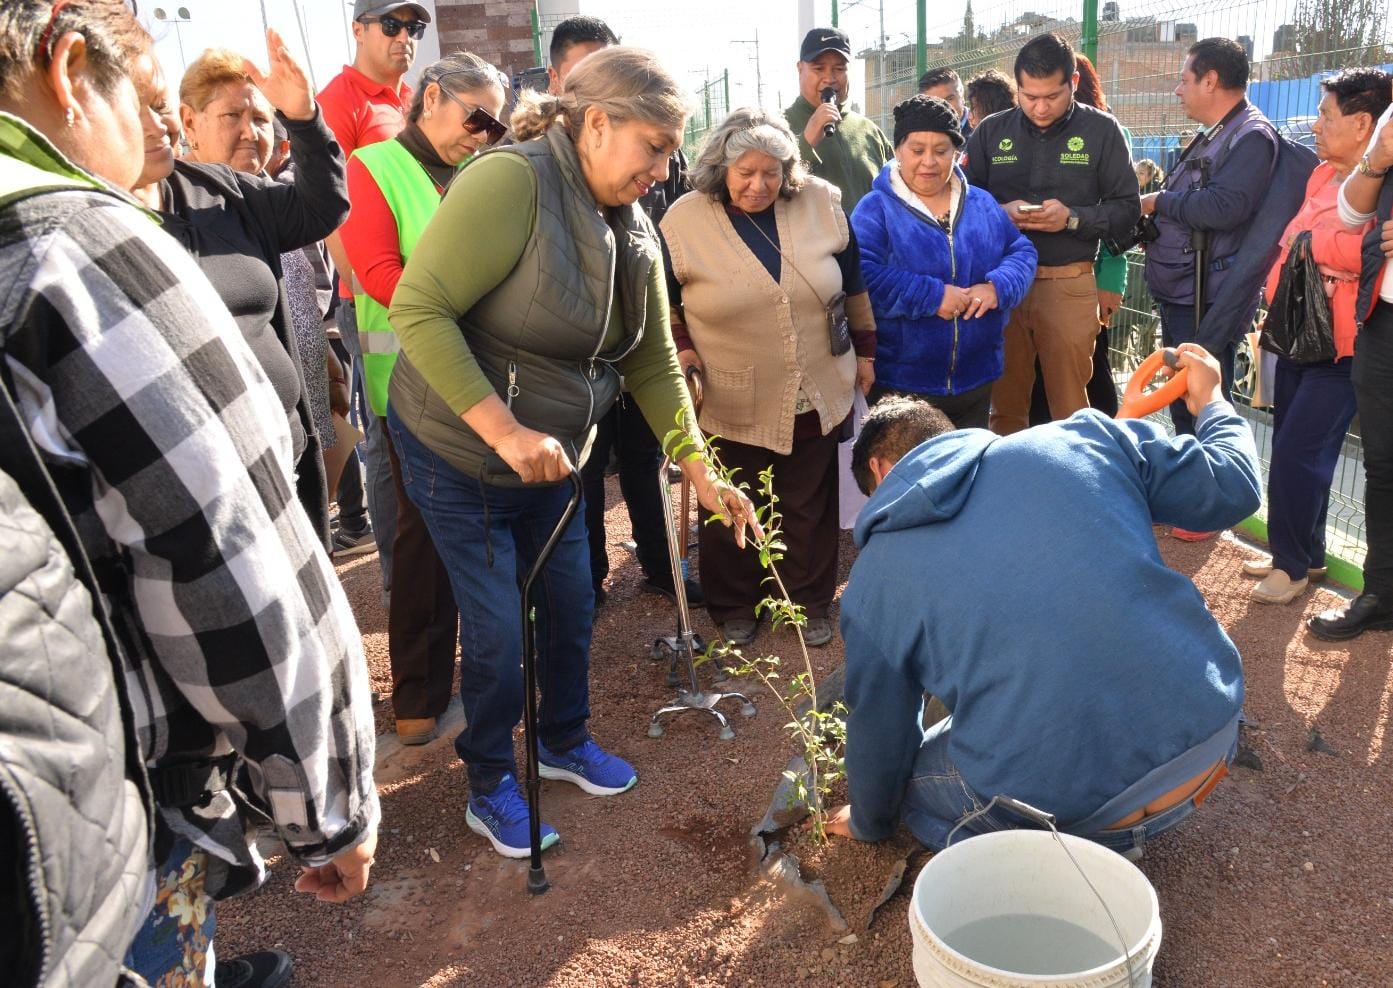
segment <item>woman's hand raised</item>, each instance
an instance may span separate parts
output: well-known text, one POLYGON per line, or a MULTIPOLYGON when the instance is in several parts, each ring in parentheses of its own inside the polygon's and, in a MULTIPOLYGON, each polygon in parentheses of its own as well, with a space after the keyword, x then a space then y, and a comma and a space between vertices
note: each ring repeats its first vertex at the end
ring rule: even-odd
POLYGON ((291 120, 310 120, 315 116, 316 107, 311 86, 305 72, 293 58, 280 35, 273 28, 266 31, 267 50, 270 68, 269 74, 263 75, 255 64, 247 59, 243 59, 243 68, 251 81, 261 92, 273 107, 291 120))

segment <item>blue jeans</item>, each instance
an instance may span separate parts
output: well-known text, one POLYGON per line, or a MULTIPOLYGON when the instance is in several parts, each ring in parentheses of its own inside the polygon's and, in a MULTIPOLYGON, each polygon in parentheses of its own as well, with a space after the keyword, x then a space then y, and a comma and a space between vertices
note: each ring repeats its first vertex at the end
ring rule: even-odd
MULTIPOLYGON (((962 777, 949 754, 952 720, 951 715, 929 729, 917 756, 906 789, 901 811, 905 824, 922 844, 934 851, 943 850, 953 829, 969 816, 982 810, 992 799, 976 793, 962 777)), ((1121 853, 1144 845, 1147 840, 1178 825, 1197 808, 1194 799, 1189 800, 1146 818, 1133 827, 1076 834, 1121 853)), ((999 805, 964 824, 953 839, 955 843, 974 835, 1010 829, 1036 829, 1039 824, 999 805)), ((1076 833, 1061 824, 1061 832, 1076 833)))
POLYGON ((1292 580, 1306 579, 1308 569, 1325 567, 1325 531, 1331 484, 1347 431, 1355 413, 1355 394, 1351 379, 1351 358, 1329 363, 1304 365, 1277 358, 1273 444, 1268 486, 1268 529, 1275 567, 1284 571, 1292 580))
MULTIPOLYGON (((398 454, 403 488, 421 513, 449 577, 460 614, 461 698, 467 723, 454 745, 467 770, 472 794, 492 793, 504 774, 516 774, 512 736, 523 710, 521 601, 520 584, 559 521, 570 495, 569 484, 545 487, 506 488, 483 484, 452 466, 417 439, 389 407, 387 424, 398 454)), ((539 740, 552 751, 566 750, 588 739, 588 665, 594 603, 585 525, 579 510, 564 531, 545 570, 534 584, 538 682, 540 690, 539 740)))
MULTIPOLYGON (((1184 342, 1193 342, 1195 337, 1194 305, 1188 304, 1182 305, 1158 301, 1157 306, 1161 318, 1163 344, 1167 347, 1174 347, 1184 342)), ((1220 353, 1212 354, 1220 361, 1222 376, 1222 393, 1226 400, 1231 396, 1234 384, 1236 343, 1231 340, 1220 353)), ((1183 399, 1171 403, 1169 410, 1177 434, 1195 435, 1195 421, 1183 399)))
POLYGON ((375 534, 379 566, 384 590, 391 590, 391 569, 397 510, 395 490, 387 447, 388 440, 385 419, 374 414, 368 404, 363 376, 361 343, 358 337, 356 311, 353 305, 341 300, 335 314, 343 344, 353 358, 353 382, 360 424, 366 436, 364 459, 366 470, 365 490, 368 512, 375 534))

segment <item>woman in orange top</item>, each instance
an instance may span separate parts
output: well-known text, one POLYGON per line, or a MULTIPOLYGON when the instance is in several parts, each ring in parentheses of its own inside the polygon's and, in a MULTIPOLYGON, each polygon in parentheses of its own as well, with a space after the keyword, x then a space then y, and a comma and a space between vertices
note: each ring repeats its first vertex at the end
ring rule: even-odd
POLYGON ((1275 421, 1268 487, 1270 559, 1242 564, 1247 575, 1264 578, 1252 589, 1252 598, 1261 603, 1286 604, 1304 591, 1310 580, 1325 577, 1325 527, 1330 488, 1346 432, 1356 410, 1350 373, 1357 329, 1355 312, 1363 231, 1350 231, 1341 222, 1336 205, 1339 186, 1359 162, 1377 120, 1393 98, 1389 74, 1373 69, 1350 69, 1324 81, 1318 117, 1312 128, 1320 161, 1308 182, 1306 202, 1284 232, 1281 252, 1269 275, 1264 293, 1270 302, 1295 237, 1302 232, 1311 232, 1312 255, 1325 279, 1337 356, 1333 363, 1297 364, 1278 357, 1275 384, 1275 421))

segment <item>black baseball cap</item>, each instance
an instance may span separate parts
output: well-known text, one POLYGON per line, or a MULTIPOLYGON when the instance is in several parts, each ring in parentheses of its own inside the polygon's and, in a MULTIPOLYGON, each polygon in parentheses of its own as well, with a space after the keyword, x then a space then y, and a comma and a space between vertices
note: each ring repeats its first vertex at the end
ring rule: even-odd
POLYGON ((378 17, 391 14, 400 9, 408 8, 415 12, 420 21, 428 24, 432 20, 430 12, 421 4, 412 2, 380 2, 380 0, 356 0, 353 12, 353 19, 357 21, 365 17, 378 17))
POLYGON ((833 51, 840 53, 849 61, 851 60, 851 50, 848 35, 835 28, 813 28, 803 39, 800 55, 800 61, 809 62, 826 52, 833 51))

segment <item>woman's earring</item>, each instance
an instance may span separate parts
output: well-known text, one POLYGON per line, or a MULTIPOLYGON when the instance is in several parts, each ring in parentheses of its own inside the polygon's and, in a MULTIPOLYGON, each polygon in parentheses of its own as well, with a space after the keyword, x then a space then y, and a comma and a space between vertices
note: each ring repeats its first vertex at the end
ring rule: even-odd
POLYGON ((65 124, 69 129, 75 126, 75 110, 70 106, 66 108, 64 115, 65 124))
POLYGON ((424 114, 424 119, 431 119, 433 115, 433 111, 427 110, 424 114))

